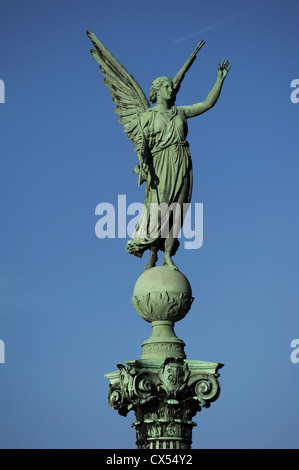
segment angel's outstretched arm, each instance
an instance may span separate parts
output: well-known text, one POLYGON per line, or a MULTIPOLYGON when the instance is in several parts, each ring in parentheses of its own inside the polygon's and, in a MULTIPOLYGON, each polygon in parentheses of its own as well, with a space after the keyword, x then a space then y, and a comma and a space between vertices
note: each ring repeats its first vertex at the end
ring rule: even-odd
POLYGON ((185 114, 186 118, 189 118, 197 116, 207 111, 213 107, 216 103, 220 95, 224 80, 227 74, 231 67, 228 68, 229 63, 226 59, 225 61, 218 65, 218 76, 214 86, 208 95, 205 101, 188 106, 179 106, 179 109, 183 110, 185 114))

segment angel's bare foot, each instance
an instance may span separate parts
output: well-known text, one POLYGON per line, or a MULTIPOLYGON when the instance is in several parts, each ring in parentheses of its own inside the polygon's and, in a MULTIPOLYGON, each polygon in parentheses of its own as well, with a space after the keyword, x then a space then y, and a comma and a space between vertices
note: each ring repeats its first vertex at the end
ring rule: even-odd
POLYGON ((151 252, 149 260, 147 264, 144 269, 144 271, 145 271, 151 268, 155 267, 156 263, 158 259, 157 252, 156 250, 151 250, 151 252))
POLYGON ((178 270, 178 268, 174 263, 171 258, 170 254, 167 252, 164 254, 163 265, 166 265, 171 268, 175 270, 178 270))

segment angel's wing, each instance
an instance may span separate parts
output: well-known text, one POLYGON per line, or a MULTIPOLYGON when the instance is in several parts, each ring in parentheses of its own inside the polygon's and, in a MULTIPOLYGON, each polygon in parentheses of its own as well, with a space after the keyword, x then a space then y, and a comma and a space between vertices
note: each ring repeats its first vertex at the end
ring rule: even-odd
POLYGON ((139 118, 140 114, 146 111, 150 106, 147 98, 134 78, 104 46, 91 31, 87 31, 87 35, 96 49, 91 49, 91 54, 100 66, 100 70, 104 76, 104 82, 108 88, 113 98, 113 102, 117 105, 114 111, 120 116, 118 120, 123 126, 128 138, 132 142, 139 157, 143 139, 140 139, 140 123, 139 118))

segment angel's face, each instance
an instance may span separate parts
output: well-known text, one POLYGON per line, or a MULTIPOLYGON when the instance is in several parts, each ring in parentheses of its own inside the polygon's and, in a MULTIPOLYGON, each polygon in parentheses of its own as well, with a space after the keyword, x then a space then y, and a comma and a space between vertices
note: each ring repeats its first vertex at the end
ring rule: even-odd
POLYGON ((158 101, 160 97, 160 100, 170 101, 172 99, 173 93, 173 85, 171 80, 165 80, 161 85, 158 92, 157 93, 157 99, 158 101))

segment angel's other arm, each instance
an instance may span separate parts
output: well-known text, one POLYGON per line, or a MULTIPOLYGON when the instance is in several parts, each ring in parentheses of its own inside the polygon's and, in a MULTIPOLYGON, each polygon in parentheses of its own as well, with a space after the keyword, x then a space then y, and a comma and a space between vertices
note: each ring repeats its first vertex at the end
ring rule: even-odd
POLYGON ((223 61, 218 67, 218 76, 216 81, 212 89, 206 98, 205 101, 201 102, 188 106, 182 106, 178 107, 185 113, 186 118, 189 118, 197 116, 207 111, 213 107, 216 103, 220 95, 224 80, 230 68, 228 68, 228 61, 223 61))
POLYGON ((150 163, 151 157, 150 148, 149 150, 148 133, 148 128, 151 114, 149 112, 145 112, 140 116, 139 123, 139 129, 138 136, 136 144, 136 146, 138 149, 139 156, 144 168, 146 167, 147 168, 150 163))

